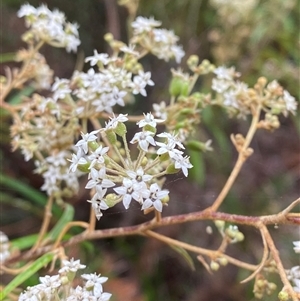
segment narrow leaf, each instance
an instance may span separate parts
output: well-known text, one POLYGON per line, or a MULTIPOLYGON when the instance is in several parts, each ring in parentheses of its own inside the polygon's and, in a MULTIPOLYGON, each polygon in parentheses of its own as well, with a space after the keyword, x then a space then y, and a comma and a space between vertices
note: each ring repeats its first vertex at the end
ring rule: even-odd
POLYGON ((192 258, 186 250, 181 247, 175 246, 170 244, 169 246, 180 255, 182 256, 182 257, 186 262, 191 269, 192 270, 194 271, 195 269, 194 262, 192 258))
POLYGON ((23 250, 32 247, 35 243, 38 237, 38 234, 32 234, 27 236, 14 239, 10 241, 11 245, 19 250, 23 250))
POLYGON ((56 224, 51 230, 49 233, 48 237, 52 240, 54 240, 58 237, 62 230, 68 222, 72 221, 74 216, 74 208, 70 204, 66 204, 65 209, 63 213, 60 218, 56 224))

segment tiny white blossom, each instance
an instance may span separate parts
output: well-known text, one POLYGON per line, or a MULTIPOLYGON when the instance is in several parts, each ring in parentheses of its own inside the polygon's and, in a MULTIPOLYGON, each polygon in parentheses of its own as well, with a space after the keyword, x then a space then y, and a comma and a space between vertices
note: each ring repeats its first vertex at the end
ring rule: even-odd
POLYGON ((289 111, 293 114, 295 114, 297 107, 297 103, 294 97, 290 95, 290 93, 288 91, 284 90, 283 92, 284 94, 283 99, 285 102, 286 107, 287 111, 289 111))
POLYGON ((184 157, 182 155, 178 155, 178 154, 172 158, 174 160, 175 164, 175 168, 177 169, 181 169, 183 173, 187 178, 188 175, 188 169, 192 168, 194 166, 189 162, 189 158, 188 156, 184 157))
POLYGON ((104 164, 105 160, 103 156, 108 152, 109 148, 110 147, 103 147, 101 144, 92 154, 88 156, 88 158, 91 162, 91 164, 89 168, 90 170, 95 164, 99 163, 100 164, 104 164))
POLYGON ((173 134, 165 132, 158 134, 157 136, 161 138, 165 138, 167 139, 167 143, 172 147, 178 146, 181 149, 185 149, 184 145, 181 142, 178 136, 178 134, 173 134))
POLYGON ((60 275, 56 275, 52 276, 47 275, 44 277, 39 277, 40 282, 44 287, 52 289, 55 289, 61 286, 60 275))
POLYGON ((141 197, 142 191, 145 187, 141 184, 142 185, 136 185, 136 184, 132 179, 124 178, 122 183, 123 185, 119 187, 113 188, 115 192, 121 196, 122 196, 123 204, 126 210, 127 209, 128 209, 130 204, 132 200, 132 198, 138 202, 141 202, 141 197))
POLYGON ((66 159, 72 163, 69 168, 69 172, 72 171, 70 172, 75 172, 78 166, 79 165, 88 163, 87 162, 87 160, 83 157, 78 154, 72 154, 72 158, 70 159, 66 159))
POLYGON ((92 56, 86 57, 85 62, 90 62, 91 67, 92 66, 97 65, 98 62, 100 62, 104 65, 107 65, 109 62, 109 58, 108 54, 104 53, 98 53, 97 50, 94 50, 94 55, 92 56))
POLYGON ((166 103, 163 101, 162 100, 159 104, 155 103, 153 103, 153 107, 154 113, 155 116, 162 119, 162 120, 166 120, 167 118, 166 103))
POLYGON ((81 133, 82 139, 78 141, 75 145, 76 146, 82 148, 85 154, 88 152, 88 142, 91 142, 96 140, 97 138, 96 134, 101 130, 95 130, 89 133, 85 134, 82 131, 81 133))
POLYGON ((167 190, 161 190, 157 183, 154 183, 153 185, 152 183, 149 189, 149 194, 147 198, 145 200, 141 209, 144 210, 150 208, 151 206, 155 206, 154 207, 157 211, 162 212, 163 203, 160 201, 169 194, 169 191, 167 190))
POLYGON ((164 121, 165 120, 159 119, 155 119, 153 115, 151 113, 147 113, 146 116, 144 113, 144 116, 145 118, 141 120, 136 123, 140 128, 145 126, 148 125, 152 126, 152 127, 156 128, 157 123, 160 123, 164 121))
POLYGON ((143 131, 135 134, 133 138, 133 139, 129 142, 133 144, 137 142, 142 150, 146 152, 148 151, 149 144, 153 145, 154 146, 156 145, 155 141, 153 137, 154 133, 153 133, 149 131, 143 131))
POLYGON ((87 267, 86 266, 82 264, 80 264, 80 260, 74 260, 74 258, 71 258, 71 260, 62 260, 62 263, 63 267, 57 272, 62 273, 70 273, 68 272, 76 273, 79 269, 83 269, 87 267))
POLYGON ((296 253, 300 253, 300 241, 295 241, 293 242, 294 248, 293 248, 295 252, 296 253))
POLYGON ((113 113, 113 117, 108 117, 111 119, 106 123, 105 130, 111 129, 115 129, 120 121, 122 123, 128 121, 127 114, 123 115, 125 114, 119 114, 116 118, 115 116, 113 113))
POLYGON ((91 200, 87 200, 87 202, 91 203, 91 205, 95 213, 97 219, 98 219, 99 221, 103 214, 101 211, 102 210, 106 210, 109 208, 108 206, 103 199, 107 191, 107 189, 104 189, 100 186, 98 185, 94 188, 96 188, 96 192, 94 195, 91 200))
POLYGON ((157 27, 161 25, 161 22, 156 20, 152 17, 150 18, 146 18, 139 16, 138 16, 135 21, 132 22, 131 25, 134 30, 135 35, 136 34, 139 34, 144 32, 148 32, 152 30, 155 27, 157 27))
POLYGON ((91 179, 88 182, 85 187, 86 189, 90 189, 94 187, 99 186, 103 189, 108 188, 115 186, 115 183, 112 181, 106 178, 106 171, 105 167, 103 167, 99 170, 97 170, 93 168, 91 169, 90 176, 91 179))

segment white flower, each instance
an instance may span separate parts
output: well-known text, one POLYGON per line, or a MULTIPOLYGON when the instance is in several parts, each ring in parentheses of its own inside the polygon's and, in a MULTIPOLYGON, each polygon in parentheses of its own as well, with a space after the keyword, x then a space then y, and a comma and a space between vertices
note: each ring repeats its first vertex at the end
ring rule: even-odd
POLYGON ((128 45, 130 46, 125 45, 127 46, 122 46, 120 49, 122 52, 132 55, 136 57, 139 57, 139 52, 138 52, 134 50, 135 46, 136 45, 128 45))
POLYGON ((288 91, 284 90, 283 92, 284 94, 283 99, 285 102, 286 107, 287 111, 289 111, 293 114, 295 114, 297 107, 297 103, 294 97, 290 95, 290 93, 288 91))
POLYGON ((293 281, 295 286, 293 288, 295 292, 300 293, 300 279, 294 279, 293 281))
POLYGON ((183 174, 187 177, 188 175, 188 169, 192 168, 193 166, 189 161, 189 157, 183 157, 182 155, 176 154, 176 156, 172 157, 175 163, 175 168, 178 169, 182 169, 183 174))
POLYGON ((231 81, 235 78, 234 77, 241 75, 239 73, 235 72, 235 67, 227 68, 224 66, 220 66, 213 71, 216 75, 218 79, 222 79, 230 81, 231 81))
POLYGON ((140 16, 138 16, 135 21, 131 23, 131 25, 134 30, 134 34, 139 34, 144 32, 148 32, 152 30, 152 28, 157 27, 161 25, 161 22, 156 20, 152 17, 148 19, 140 16))
POLYGON ((27 3, 25 4, 23 4, 18 12, 17 11, 17 15, 20 19, 21 18, 25 16, 36 15, 37 11, 36 8, 27 3))
POLYGON ((82 149, 86 155, 87 151, 88 153, 88 143, 96 140, 97 138, 96 134, 101 130, 95 130, 89 133, 85 134, 82 131, 81 133, 82 139, 78 141, 75 145, 76 146, 82 148, 82 149))
POLYGON ((96 192, 92 198, 91 200, 87 200, 87 202, 91 203, 91 205, 95 213, 97 219, 99 220, 102 216, 103 215, 101 211, 102 210, 106 210, 109 208, 108 206, 103 199, 107 191, 107 189, 104 189, 99 185, 94 188, 96 188, 96 192))
POLYGON ((75 172, 78 166, 79 165, 88 163, 87 162, 87 160, 83 157, 81 153, 81 149, 80 148, 77 154, 72 154, 72 159, 66 159, 72 163, 69 168, 69 173, 70 171, 75 172))
POLYGON ((100 278, 101 274, 97 275, 98 274, 85 274, 81 275, 81 277, 86 280, 85 288, 88 290, 94 289, 92 290, 97 292, 97 294, 104 292, 103 291, 102 284, 106 282, 109 279, 106 277, 101 277, 100 278))
POLYGON ((82 286, 77 286, 75 290, 73 289, 72 289, 70 294, 67 298, 66 301, 93 301, 97 299, 95 298, 93 298, 92 294, 84 288, 80 287, 82 286))
POLYGON ((106 123, 105 130, 111 129, 115 129, 120 121, 122 123, 128 121, 127 114, 123 115, 125 114, 119 114, 116 118, 115 116, 113 113, 113 117, 108 117, 111 119, 106 123))
POLYGON ((146 188, 142 185, 136 185, 132 179, 124 178, 123 181, 123 185, 119 187, 113 188, 116 193, 123 197, 123 204, 126 209, 128 209, 130 204, 132 200, 132 198, 139 202, 141 202, 141 196, 143 193, 144 192, 140 190, 144 190, 146 188))
POLYGON ((61 286, 60 275, 56 275, 52 276, 47 275, 44 277, 39 277, 40 283, 46 288, 56 289, 57 288, 61 286))
POLYGON ((183 152, 177 149, 175 149, 175 145, 172 143, 168 142, 168 144, 163 143, 159 142, 156 142, 157 146, 161 147, 156 151, 157 155, 161 155, 167 153, 168 153, 171 158, 175 157, 177 155, 181 155, 183 152))
POLYGON ((181 149, 185 149, 185 148, 181 142, 178 136, 178 133, 177 135, 165 132, 158 134, 157 136, 161 138, 166 138, 167 140, 168 145, 171 147, 175 147, 177 146, 181 149))
POLYGON ((154 133, 153 133, 149 131, 143 131, 135 134, 133 138, 133 139, 129 142, 133 144, 137 142, 142 150, 146 152, 148 151, 149 144, 153 145, 154 146, 156 145, 155 141, 153 137, 154 133))
POLYGON ((182 46, 174 45, 172 46, 171 47, 171 51, 173 54, 175 58, 176 63, 178 63, 178 65, 181 61, 182 57, 184 57, 185 53, 183 49, 182 50, 182 46))
POLYGON ((293 248, 295 252, 296 253, 300 253, 300 241, 294 241, 293 244, 294 244, 294 248, 293 248))
POLYGON ((105 160, 103 156, 108 152, 109 148, 110 147, 103 147, 101 144, 92 154, 88 156, 88 158, 91 162, 91 164, 89 168, 90 170, 95 164, 99 163, 100 164, 104 164, 105 160))
POLYGON ((63 267, 57 272, 62 273, 70 273, 68 272, 76 273, 79 269, 83 269, 87 267, 86 266, 82 264, 80 264, 80 260, 74 260, 72 257, 70 261, 66 260, 62 260, 62 263, 63 267))
POLYGON ((153 206, 157 211, 162 212, 162 208, 163 204, 162 204, 161 200, 169 194, 169 191, 167 190, 161 190, 157 183, 154 183, 153 185, 152 183, 149 189, 149 195, 145 200, 141 209, 144 210, 153 206))
POLYGON ((8 257, 9 259, 10 254, 9 247, 9 240, 7 236, 4 232, 0 231, 0 263, 3 263, 8 257))
POLYGON ((90 62, 91 67, 92 66, 97 65, 98 62, 100 62, 104 65, 107 65, 109 62, 109 58, 108 54, 104 53, 98 53, 97 50, 94 50, 94 55, 89 57, 86 57, 85 62, 90 62))
POLYGON ((151 175, 145 174, 143 169, 141 166, 136 170, 138 171, 127 171, 128 176, 135 182, 141 183, 139 182, 145 182, 150 181, 153 177, 151 175))
POLYGON ((38 301, 42 300, 42 295, 46 295, 41 293, 44 293, 41 291, 39 286, 37 285, 38 286, 28 287, 26 291, 22 292, 19 297, 18 301, 38 301))
POLYGON ((226 106, 230 106, 233 107, 237 109, 239 109, 239 105, 236 97, 236 92, 233 90, 229 90, 224 93, 224 100, 223 104, 226 106))
POLYGON ((217 91, 215 92, 221 93, 225 92, 231 85, 232 87, 233 82, 231 81, 225 80, 223 79, 213 78, 212 83, 212 90, 217 91))
POLYGON ((90 173, 89 175, 91 178, 88 182, 85 187, 86 189, 90 189, 97 186, 101 187, 102 189, 109 188, 115 186, 115 183, 110 180, 106 178, 106 171, 105 167, 103 167, 99 170, 95 170, 97 169, 92 168, 90 173))
POLYGON ((117 103, 118 104, 121 106, 124 106, 125 104, 123 99, 124 97, 127 93, 126 91, 121 91, 115 86, 114 85, 112 92, 112 99, 114 102, 114 104, 113 105, 117 103))
POLYGON ((161 120, 166 120, 167 118, 166 103, 163 101, 162 100, 159 104, 155 103, 153 105, 154 115, 157 117, 163 119, 161 120))
POLYGON ((140 128, 145 126, 148 125, 152 126, 152 127, 156 128, 156 124, 159 123, 163 122, 165 120, 159 119, 155 119, 153 115, 151 113, 147 113, 146 116, 144 113, 144 116, 145 118, 141 120, 136 123, 140 128))

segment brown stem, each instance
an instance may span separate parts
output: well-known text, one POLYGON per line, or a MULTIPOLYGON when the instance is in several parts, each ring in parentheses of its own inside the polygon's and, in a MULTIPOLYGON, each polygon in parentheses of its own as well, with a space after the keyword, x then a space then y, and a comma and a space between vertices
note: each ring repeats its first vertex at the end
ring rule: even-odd
POLYGON ((279 255, 279 251, 278 251, 270 234, 266 226, 265 225, 261 225, 261 231, 266 240, 267 243, 273 258, 275 260, 278 272, 280 276, 281 280, 289 294, 292 298, 293 301, 299 301, 297 294, 293 289, 287 277, 285 270, 283 266, 279 255))
POLYGON ((250 144, 257 129, 257 124, 259 121, 260 116, 261 108, 262 107, 258 106, 256 111, 253 115, 252 121, 244 143, 242 148, 239 152, 238 158, 234 167, 232 171, 223 188, 217 198, 209 209, 209 210, 216 211, 220 206, 224 200, 235 181, 245 161, 247 160, 248 156, 246 155, 246 151, 248 148, 250 144))
POLYGON ((45 209, 45 211, 42 225, 36 242, 32 249, 31 250, 32 253, 34 253, 40 245, 44 237, 47 232, 51 219, 52 215, 51 211, 52 211, 53 200, 53 196, 50 196, 48 199, 45 209))

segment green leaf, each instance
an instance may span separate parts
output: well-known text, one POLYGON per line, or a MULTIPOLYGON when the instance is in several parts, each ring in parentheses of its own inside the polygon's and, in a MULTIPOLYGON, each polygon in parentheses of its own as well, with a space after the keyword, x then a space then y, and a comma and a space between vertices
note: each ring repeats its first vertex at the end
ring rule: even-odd
POLYGON ((62 215, 56 224, 51 230, 48 235, 48 236, 51 240, 55 240, 58 237, 62 230, 68 222, 72 221, 74 216, 74 208, 70 204, 66 204, 65 209, 62 215))
POLYGON ((195 268, 194 262, 192 258, 186 250, 181 247, 177 246, 176 246, 169 244, 170 247, 180 255, 182 256, 182 257, 186 262, 191 269, 192 271, 193 269, 194 272, 195 268))
POLYGON ((20 285, 30 277, 33 275, 42 268, 46 266, 53 259, 54 255, 53 253, 47 253, 42 256, 35 261, 30 267, 26 269, 15 277, 3 290, 0 294, 0 300, 2 300, 14 289, 20 285))
POLYGON ((4 53, 0 54, 0 61, 1 63, 5 63, 15 61, 16 53, 12 52, 13 53, 4 53))
POLYGON ((10 242, 13 248, 15 247, 16 248, 19 250, 23 250, 33 246, 35 243, 38 237, 38 234, 33 234, 31 235, 25 236, 11 240, 10 242))
POLYGON ((11 97, 9 98, 8 102, 12 105, 16 104, 20 104, 22 101, 22 97, 25 96, 30 96, 35 89, 33 87, 29 86, 28 86, 19 91, 11 97))

